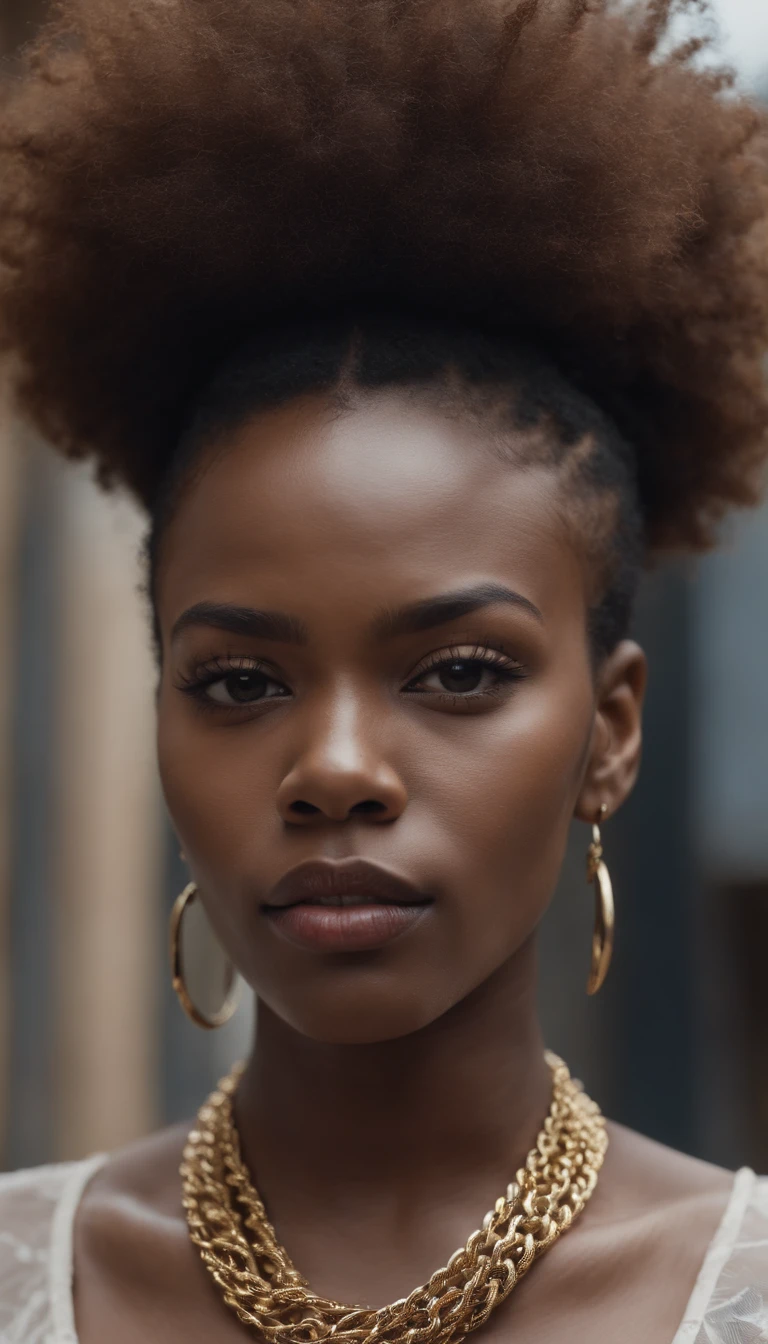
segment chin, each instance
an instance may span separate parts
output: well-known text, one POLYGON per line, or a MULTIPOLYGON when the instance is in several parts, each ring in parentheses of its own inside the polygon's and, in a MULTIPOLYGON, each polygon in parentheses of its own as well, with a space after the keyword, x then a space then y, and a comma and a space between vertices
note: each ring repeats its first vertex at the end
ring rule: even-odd
POLYGON ((339 992, 313 996, 300 1002, 288 1003, 282 995, 279 1001, 262 996, 273 1012, 295 1031, 317 1042, 332 1045, 371 1045, 399 1039, 427 1028, 453 1005, 449 1002, 439 1006, 422 991, 410 994, 390 985, 363 986, 359 983, 352 993, 349 985, 339 992))

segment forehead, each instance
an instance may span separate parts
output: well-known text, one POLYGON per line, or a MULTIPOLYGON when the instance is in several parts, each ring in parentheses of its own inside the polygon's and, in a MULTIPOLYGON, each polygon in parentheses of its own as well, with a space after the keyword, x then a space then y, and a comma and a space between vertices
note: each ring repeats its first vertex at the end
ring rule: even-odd
MULTIPOLYGON (((582 619, 586 581, 563 520, 557 477, 548 467, 515 465, 514 431, 505 432, 509 461, 493 450, 490 431, 406 393, 385 393, 340 412, 324 399, 313 397, 253 417, 208 454, 184 495, 163 543, 158 588, 161 616, 173 621, 182 609, 200 600, 262 602, 268 585, 270 601, 308 616, 313 603, 345 610, 347 620, 356 603, 405 600, 443 590, 475 578, 496 578, 513 585, 546 613, 575 604, 582 619)), ((520 434, 519 456, 530 464, 530 445, 520 434)))

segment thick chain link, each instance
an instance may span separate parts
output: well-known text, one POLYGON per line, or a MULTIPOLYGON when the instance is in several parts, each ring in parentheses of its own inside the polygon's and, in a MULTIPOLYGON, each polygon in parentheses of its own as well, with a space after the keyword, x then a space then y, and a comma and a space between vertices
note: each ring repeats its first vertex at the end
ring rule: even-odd
POLYGON ((535 1261, 572 1224, 594 1191, 608 1142, 603 1116, 555 1054, 545 1056, 553 1074, 553 1104, 535 1145, 515 1179, 462 1249, 406 1298, 379 1309, 348 1306, 314 1294, 279 1242, 241 1157, 239 1140, 232 1113, 232 1099, 244 1066, 237 1065, 202 1106, 187 1142, 181 1167, 183 1198, 190 1234, 229 1307, 268 1344, 310 1344, 331 1339, 339 1344, 445 1344, 478 1328, 509 1294, 535 1261))

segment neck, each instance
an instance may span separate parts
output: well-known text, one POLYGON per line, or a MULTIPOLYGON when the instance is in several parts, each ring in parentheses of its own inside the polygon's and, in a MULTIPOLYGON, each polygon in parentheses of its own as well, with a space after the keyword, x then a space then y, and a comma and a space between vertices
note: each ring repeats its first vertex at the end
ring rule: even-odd
POLYGON ((303 1037, 261 1004, 255 1046, 236 1096, 235 1115, 244 1157, 266 1199, 285 1200, 287 1190, 302 1190, 305 1201, 322 1204, 331 1191, 335 1201, 363 1197, 376 1187, 405 1193, 411 1201, 434 1199, 436 1186, 463 1184, 503 1192, 535 1140, 551 1101, 551 1081, 535 1007, 535 954, 533 940, 476 991, 429 1027, 392 1041, 360 1046, 324 1044, 303 1037))

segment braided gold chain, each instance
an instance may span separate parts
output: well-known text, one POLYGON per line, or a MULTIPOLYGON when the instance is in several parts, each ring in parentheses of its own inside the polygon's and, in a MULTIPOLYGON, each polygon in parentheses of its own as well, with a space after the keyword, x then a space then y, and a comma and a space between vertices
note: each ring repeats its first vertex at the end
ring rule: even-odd
POLYGON ((462 1248, 423 1285, 406 1297, 380 1309, 345 1305, 313 1293, 278 1240, 241 1157, 239 1140, 232 1113, 232 1098, 245 1065, 238 1064, 203 1104, 186 1144, 181 1168, 183 1199, 190 1234, 227 1305, 268 1344, 308 1344, 331 1339, 340 1344, 445 1344, 478 1328, 507 1297, 535 1261, 570 1227, 593 1193, 608 1144, 604 1118, 557 1056, 547 1051, 546 1060, 553 1073, 553 1102, 537 1141, 515 1179, 462 1248))

